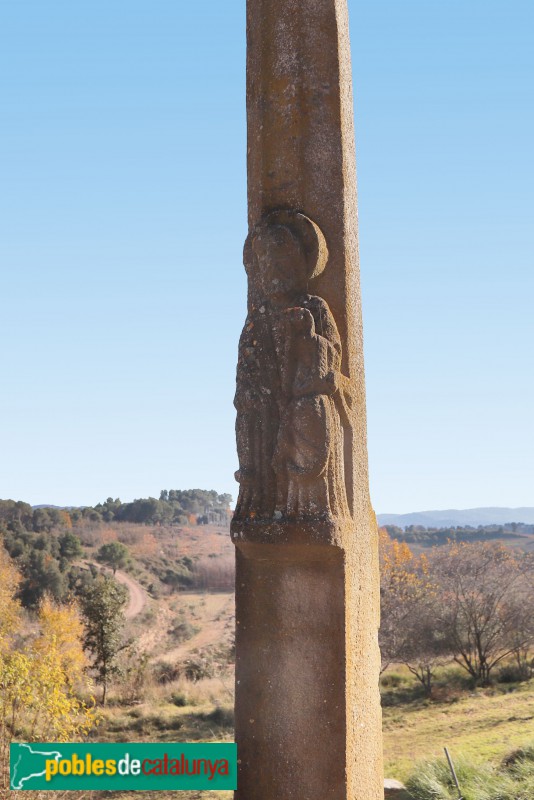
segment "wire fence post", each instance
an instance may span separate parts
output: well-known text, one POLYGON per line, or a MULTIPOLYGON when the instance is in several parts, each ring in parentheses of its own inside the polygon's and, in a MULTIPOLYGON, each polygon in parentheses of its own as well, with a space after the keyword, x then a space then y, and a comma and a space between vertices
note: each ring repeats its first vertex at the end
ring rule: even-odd
POLYGON ((447 747, 444 747, 444 749, 448 762, 453 779, 455 784, 458 791, 458 800, 463 800, 462 794, 458 780, 453 763, 447 747))

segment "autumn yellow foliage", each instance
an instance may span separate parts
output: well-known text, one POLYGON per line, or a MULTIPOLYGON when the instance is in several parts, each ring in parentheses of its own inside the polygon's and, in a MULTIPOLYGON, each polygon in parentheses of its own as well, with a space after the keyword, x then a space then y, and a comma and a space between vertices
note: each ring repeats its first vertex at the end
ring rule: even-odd
POLYGON ((93 701, 82 699, 91 695, 91 686, 86 674, 87 661, 82 644, 83 625, 75 604, 59 606, 47 599, 42 603, 36 622, 36 632, 29 633, 23 629, 24 618, 16 596, 19 579, 17 571, 0 543, 0 795, 8 790, 9 745, 11 741, 70 741, 79 739, 97 723, 93 701))
POLYGON ((20 614, 20 608, 19 603, 15 600, 15 596, 18 586, 20 578, 18 572, 0 542, 0 656, 8 644, 11 636, 17 626, 20 614))
POLYGON ((380 529, 379 535, 380 568, 383 588, 387 588, 389 592, 395 591, 397 595, 406 592, 412 593, 415 589, 428 590, 429 586, 428 576, 429 572, 429 566, 425 554, 415 555, 407 544, 390 538, 388 534, 384 529, 380 529))
POLYGON ((386 669, 394 660, 402 659, 399 654, 406 649, 406 640, 411 638, 411 629, 417 617, 427 605, 427 601, 436 594, 429 573, 429 565, 426 556, 414 554, 407 544, 390 538, 386 530, 380 529, 379 536, 380 570, 381 582, 381 625, 379 635, 382 659, 382 670, 386 669))

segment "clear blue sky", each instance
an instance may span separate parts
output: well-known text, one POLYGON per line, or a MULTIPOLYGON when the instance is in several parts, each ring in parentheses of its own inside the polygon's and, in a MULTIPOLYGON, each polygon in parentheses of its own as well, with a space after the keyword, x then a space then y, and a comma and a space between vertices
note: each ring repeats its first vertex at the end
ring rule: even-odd
MULTIPOLYGON (((245 0, 190 2, 176 0, 0 0, 0 332, 2 389, 0 395, 0 495, 36 503, 93 504, 111 495, 126 500, 172 488, 204 487, 236 493, 233 396, 237 342, 245 311, 245 279, 240 256, 246 229, 245 121, 245 0)), ((533 343, 534 247, 534 5, 531 0, 366 0, 350 0, 358 163, 362 277, 372 499, 379 513, 485 505, 534 505, 533 343)))

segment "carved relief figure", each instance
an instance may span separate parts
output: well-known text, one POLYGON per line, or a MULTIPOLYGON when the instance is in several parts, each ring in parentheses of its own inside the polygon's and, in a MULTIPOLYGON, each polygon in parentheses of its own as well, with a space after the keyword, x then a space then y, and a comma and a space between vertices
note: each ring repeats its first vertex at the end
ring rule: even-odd
POLYGON ((240 340, 236 398, 240 493, 236 510, 236 519, 293 519, 322 516, 349 517, 345 488, 343 452, 343 432, 340 415, 339 381, 341 362, 341 342, 333 315, 324 299, 307 292, 309 282, 324 269, 328 255, 324 238, 316 225, 301 213, 280 210, 270 214, 252 230, 245 246, 245 262, 255 299, 240 340))

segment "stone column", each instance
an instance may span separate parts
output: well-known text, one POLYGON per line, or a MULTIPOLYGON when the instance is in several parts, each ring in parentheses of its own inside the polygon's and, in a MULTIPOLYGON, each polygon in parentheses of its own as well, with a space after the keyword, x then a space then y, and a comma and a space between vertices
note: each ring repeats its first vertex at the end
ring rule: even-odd
POLYGON ((247 74, 249 234, 243 254, 249 280, 248 314, 239 345, 236 398, 240 493, 232 525, 232 537, 236 547, 236 738, 238 745, 238 800, 376 800, 383 797, 381 725, 378 688, 379 662, 377 639, 379 600, 377 529, 368 494, 364 375, 358 263, 356 188, 350 55, 346 0, 247 0, 247 74))

